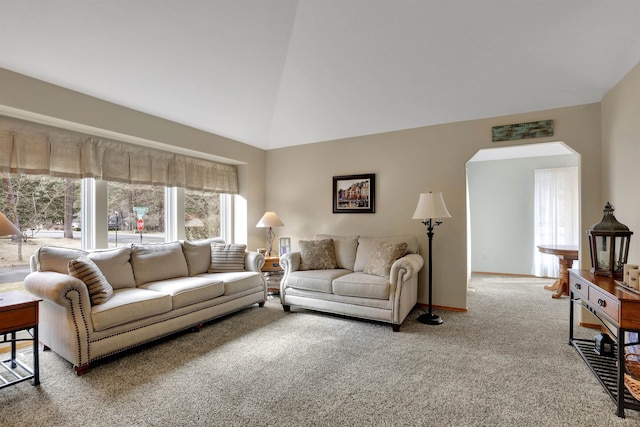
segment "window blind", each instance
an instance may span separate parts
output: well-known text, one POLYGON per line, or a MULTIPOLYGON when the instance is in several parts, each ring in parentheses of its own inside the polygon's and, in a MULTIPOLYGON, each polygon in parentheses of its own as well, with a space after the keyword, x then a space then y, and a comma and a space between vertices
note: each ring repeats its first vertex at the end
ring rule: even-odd
POLYGON ((15 119, 0 117, 0 172, 35 174, 45 174, 62 177, 81 178, 92 178, 136 184, 147 184, 171 187, 181 187, 194 190, 232 194, 238 194, 238 179, 236 166, 187 156, 128 143, 83 134, 15 119))

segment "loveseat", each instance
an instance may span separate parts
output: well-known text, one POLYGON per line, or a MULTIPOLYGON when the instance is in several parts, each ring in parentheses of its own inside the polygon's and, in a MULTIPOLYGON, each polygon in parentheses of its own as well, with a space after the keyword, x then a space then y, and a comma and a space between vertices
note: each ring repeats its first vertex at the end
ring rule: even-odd
POLYGON ((292 306, 343 315, 391 323, 394 331, 399 331, 400 326, 417 302, 418 284, 418 273, 425 263, 419 252, 417 237, 410 235, 403 235, 383 237, 367 236, 341 236, 322 234, 311 240, 299 241, 300 251, 287 253, 279 259, 285 274, 280 284, 280 299, 285 311, 290 311, 292 306))
POLYGON ((24 284, 27 291, 43 299, 40 306, 39 339, 44 345, 72 363, 78 376, 88 372, 93 361, 191 327, 198 330, 204 322, 256 304, 263 306, 267 297, 266 282, 261 273, 265 257, 255 252, 246 252, 246 245, 227 245, 218 238, 198 241, 181 241, 153 244, 137 244, 113 249, 92 251, 48 246, 40 247, 30 260, 31 273, 25 278, 24 284))

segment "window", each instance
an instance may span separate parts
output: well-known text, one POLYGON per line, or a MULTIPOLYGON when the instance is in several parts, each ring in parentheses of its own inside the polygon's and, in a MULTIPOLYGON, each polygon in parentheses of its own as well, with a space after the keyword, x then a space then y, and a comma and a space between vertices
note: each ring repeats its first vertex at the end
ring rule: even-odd
POLYGON ((165 208, 164 187, 160 186, 107 182, 107 223, 109 247, 132 243, 148 243, 165 241, 165 208), (143 230, 141 234, 138 229, 138 220, 142 220, 143 230))
MULTIPOLYGON (((50 245, 81 248, 83 244, 82 237, 89 237, 92 233, 83 234, 83 214, 96 218, 96 222, 84 222, 88 230, 93 230, 103 237, 83 243, 88 249, 121 246, 133 243, 149 243, 166 241, 167 221, 166 211, 165 187, 100 181, 106 191, 94 192, 82 204, 81 187, 83 180, 39 175, 2 173, 0 189, 0 211, 22 231, 22 237, 0 236, 0 267, 27 265, 30 257, 41 245, 50 245), (138 232, 138 222, 142 218, 143 233, 138 232), (96 206, 101 206, 99 214, 93 211, 96 206), (97 204, 95 199, 103 199, 97 204)), ((225 235, 224 218, 230 214, 224 205, 232 199, 229 195, 189 190, 183 190, 175 193, 182 199, 176 206, 184 206, 184 228, 175 238, 198 239, 225 235)))
POLYGON ((46 175, 35 175, 3 173, 0 191, 0 209, 10 221, 22 231, 22 238, 0 236, 0 266, 11 266, 28 264, 29 257, 42 245, 51 245, 80 248, 81 244, 80 205, 80 181, 76 179, 54 177, 46 175))
POLYGON ((567 167, 565 168, 539 169, 535 170, 534 210, 534 254, 533 275, 547 277, 558 277, 559 269, 557 258, 552 255, 539 253, 537 245, 579 245, 579 224, 578 167, 567 167))
POLYGON ((221 194, 196 191, 192 190, 185 190, 184 214, 185 228, 185 239, 192 240, 221 236, 221 201, 222 197, 221 194))

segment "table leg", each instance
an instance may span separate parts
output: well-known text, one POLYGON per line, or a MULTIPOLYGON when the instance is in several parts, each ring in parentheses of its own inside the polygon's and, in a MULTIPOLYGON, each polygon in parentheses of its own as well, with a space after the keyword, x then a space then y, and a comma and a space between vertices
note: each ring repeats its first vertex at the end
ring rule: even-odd
POLYGON ((555 280, 553 284, 549 286, 550 285, 545 285, 544 288, 546 290, 554 291, 558 289, 559 285, 559 280, 555 280))
POLYGON ((38 325, 36 324, 33 329, 33 375, 34 375, 32 383, 35 387, 40 384, 39 375, 39 344, 38 329, 38 325))
POLYGON ((563 257, 559 257, 560 275, 558 279, 559 285, 556 293, 552 295, 552 298, 559 298, 564 295, 569 296, 569 276, 568 269, 572 267, 573 259, 566 259, 563 257))
POLYGON ((14 331, 12 332, 11 333, 11 365, 10 363, 11 368, 15 368, 17 367, 16 360, 17 356, 16 345, 16 332, 14 331))

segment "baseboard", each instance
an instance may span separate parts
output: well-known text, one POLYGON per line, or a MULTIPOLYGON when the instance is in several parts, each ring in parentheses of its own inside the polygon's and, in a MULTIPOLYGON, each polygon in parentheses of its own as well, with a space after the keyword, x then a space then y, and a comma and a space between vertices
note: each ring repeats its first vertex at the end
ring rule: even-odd
MULTIPOLYGON (((436 305, 432 305, 432 308, 441 310, 459 312, 468 312, 468 309, 465 308, 465 309, 453 307, 449 307, 436 305)), ((428 310, 428 304, 418 303, 417 305, 421 308, 427 310, 428 310)))
POLYGON ((544 279, 558 279, 554 277, 538 276, 527 274, 508 273, 500 272, 482 272, 474 271, 470 274, 475 275, 486 275, 495 276, 518 277, 533 278, 544 279))
MULTIPOLYGON (((25 348, 29 348, 29 349, 33 348, 33 344, 32 342, 24 341, 25 342, 20 342, 16 343, 16 351, 18 351, 21 349, 25 348)), ((10 353, 11 351, 11 343, 6 343, 2 342, 4 343, 0 343, 0 354, 6 353, 10 353)))

